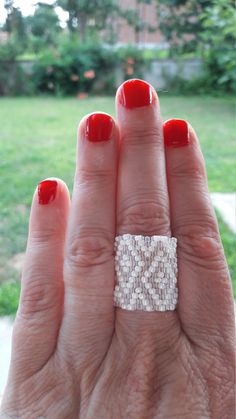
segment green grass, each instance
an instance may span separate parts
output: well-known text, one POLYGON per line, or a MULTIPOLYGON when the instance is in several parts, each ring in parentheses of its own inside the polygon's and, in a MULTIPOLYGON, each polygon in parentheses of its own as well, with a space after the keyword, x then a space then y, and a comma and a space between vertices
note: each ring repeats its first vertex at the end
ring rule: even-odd
MULTIPOLYGON (((107 97, 91 98, 81 101, 71 98, 62 99, 61 98, 6 98, 0 99, 0 189, 1 193, 0 206, 0 282, 18 280, 18 274, 9 262, 13 255, 24 251, 26 243, 28 219, 33 191, 39 181, 47 177, 54 176, 62 178, 72 190, 75 159, 76 131, 79 120, 87 113, 99 110, 114 114, 114 99, 107 97)), ((187 119, 193 126, 199 136, 204 155, 206 160, 210 190, 216 192, 231 192, 236 190, 236 169, 235 160, 236 150, 234 112, 234 99, 230 97, 221 98, 205 97, 171 97, 166 93, 162 93, 160 98, 163 118, 165 119, 173 117, 187 119)), ((233 248, 235 249, 235 236, 221 223, 221 231, 226 253, 230 263, 233 282, 236 283, 236 263, 233 259, 233 248)), ((0 298, 0 314, 4 313, 3 304, 3 293, 2 288, 0 298)))
POLYGON ((8 282, 4 282, 0 287, 0 316, 7 315, 14 315, 16 312, 18 305, 20 290, 20 285, 19 281, 10 281, 8 282))
POLYGON ((217 216, 218 220, 220 233, 223 245, 229 268, 230 274, 231 275, 234 294, 235 300, 236 298, 236 262, 235 258, 236 240, 236 235, 231 232, 222 220, 217 211, 217 216))

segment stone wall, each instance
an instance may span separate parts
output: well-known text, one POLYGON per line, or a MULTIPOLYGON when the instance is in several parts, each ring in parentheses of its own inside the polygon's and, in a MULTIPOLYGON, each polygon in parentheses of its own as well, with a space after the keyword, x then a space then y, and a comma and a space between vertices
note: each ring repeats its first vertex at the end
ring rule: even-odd
POLYGON ((185 80, 190 80, 198 77, 202 74, 203 68, 203 62, 199 59, 178 60, 168 59, 161 60, 152 62, 149 69, 145 71, 145 80, 152 84, 155 88, 159 89, 168 88, 168 84, 178 77, 179 77, 185 80))
MULTIPOLYGON (((184 80, 191 80, 197 78, 202 74, 203 70, 203 63, 201 59, 188 59, 182 60, 166 59, 162 59, 157 61, 152 61, 148 67, 143 70, 143 78, 154 86, 157 90, 164 89, 168 89, 169 84, 173 85, 176 78, 180 78, 184 80)), ((124 76, 121 69, 117 67, 116 76, 116 86, 119 86, 124 80, 124 76)))
MULTIPOLYGON (((143 69, 143 73, 142 77, 149 82, 158 90, 167 89, 173 87, 176 78, 180 78, 186 80, 191 80, 199 77, 203 71, 203 62, 199 59, 178 60, 170 59, 161 59, 163 60, 153 61, 143 69)), ((21 85, 23 82, 26 86, 30 79, 33 71, 34 61, 25 61, 11 62, 4 61, 6 62, 0 62, 1 71, 0 78, 0 95, 16 94, 21 92, 21 85), (21 75, 19 78, 18 65, 21 70, 21 75)), ((122 65, 118 65, 115 74, 115 84, 114 89, 120 85, 125 79, 122 65)), ((103 93, 103 85, 102 80, 96 80, 100 87, 99 93, 103 93)), ((93 92, 97 92, 95 88, 93 92)), ((27 94, 27 88, 25 93, 27 94)))

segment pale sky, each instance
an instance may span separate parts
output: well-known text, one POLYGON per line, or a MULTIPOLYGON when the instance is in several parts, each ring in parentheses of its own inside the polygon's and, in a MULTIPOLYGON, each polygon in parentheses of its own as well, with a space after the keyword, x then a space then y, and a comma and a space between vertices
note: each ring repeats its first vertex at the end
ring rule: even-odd
MULTIPOLYGON (((15 0, 14 2, 14 6, 19 8, 24 16, 28 15, 33 14, 36 3, 37 5, 37 0, 15 0)), ((61 8, 57 7, 55 9, 59 17, 62 26, 65 26, 66 21, 68 17, 68 13, 63 11, 61 8)), ((6 14, 4 6, 4 0, 0 0, 0 24, 4 23, 5 22, 6 14)), ((39 0, 43 3, 51 4, 54 3, 54 0, 39 0)))

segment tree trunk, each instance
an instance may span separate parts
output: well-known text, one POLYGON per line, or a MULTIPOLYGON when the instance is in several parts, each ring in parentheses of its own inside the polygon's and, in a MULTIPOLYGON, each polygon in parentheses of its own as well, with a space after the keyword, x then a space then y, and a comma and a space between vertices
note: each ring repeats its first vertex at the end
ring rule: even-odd
POLYGON ((85 42, 86 41, 86 37, 87 21, 87 17, 85 15, 81 14, 78 17, 78 26, 80 36, 80 40, 81 42, 85 42))

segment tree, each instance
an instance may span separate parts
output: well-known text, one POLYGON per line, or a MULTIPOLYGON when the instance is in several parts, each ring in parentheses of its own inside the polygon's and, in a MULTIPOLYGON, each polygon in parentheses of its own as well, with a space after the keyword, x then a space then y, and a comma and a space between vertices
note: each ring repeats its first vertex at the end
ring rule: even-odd
POLYGON ((235 9, 234 0, 158 0, 159 6, 158 6, 161 30, 170 44, 171 52, 177 54, 184 51, 201 51, 201 53, 205 67, 205 75, 201 81, 207 90, 232 92, 236 92, 236 53, 235 49, 236 41, 235 18, 235 9))
POLYGON ((59 19, 56 13, 53 5, 42 3, 39 2, 37 5, 33 15, 26 18, 29 33, 33 38, 33 42, 36 47, 36 50, 47 45, 54 45, 56 42, 58 32, 61 30, 59 23, 59 19))
POLYGON ((59 0, 55 3, 69 13, 69 17, 68 22, 68 27, 71 32, 79 31, 81 41, 84 42, 86 38, 86 34, 88 26, 91 25, 100 30, 104 28, 109 17, 114 14, 118 10, 117 5, 115 0, 89 0, 91 1, 83 0, 59 0))
POLYGON ((220 89, 229 92, 236 92, 236 52, 235 48, 236 42, 235 15, 235 6, 233 0, 212 0, 212 4, 211 7, 206 8, 200 17, 203 30, 201 34, 202 42, 205 47, 204 50, 204 59, 207 66, 210 81, 213 88, 217 87, 218 91, 220 89))
POLYGON ((5 0, 4 6, 6 10, 7 14, 6 20, 5 22, 4 29, 11 34, 16 36, 17 37, 22 41, 24 41, 26 36, 26 31, 24 19, 21 12, 19 8, 14 7, 14 1, 12 0, 5 0))
POLYGON ((14 4, 14 0, 4 0, 4 7, 7 13, 7 16, 5 24, 5 30, 10 33, 12 32, 12 27, 11 23, 13 10, 14 4))
POLYGON ((181 52, 195 51, 201 43, 202 22, 200 18, 201 15, 205 9, 211 6, 213 0, 157 0, 157 5, 159 20, 159 24, 161 32, 169 43, 170 47, 170 53, 175 54, 181 52))
POLYGON ((143 3, 150 4, 154 0, 137 0, 136 5, 136 9, 126 8, 128 9, 122 9, 116 0, 57 0, 55 3, 69 13, 68 26, 70 32, 79 32, 81 41, 85 41, 89 33, 88 29, 92 29, 96 32, 102 31, 110 29, 112 33, 114 20, 119 17, 125 19, 129 24, 133 26, 136 34, 136 38, 138 41, 138 35, 144 28, 151 29, 143 20, 142 14, 140 11, 140 5, 143 3))

